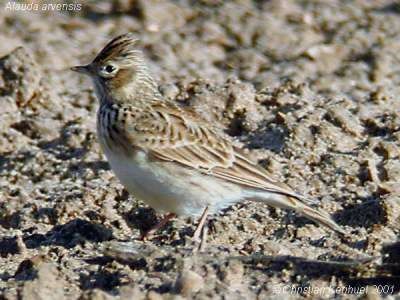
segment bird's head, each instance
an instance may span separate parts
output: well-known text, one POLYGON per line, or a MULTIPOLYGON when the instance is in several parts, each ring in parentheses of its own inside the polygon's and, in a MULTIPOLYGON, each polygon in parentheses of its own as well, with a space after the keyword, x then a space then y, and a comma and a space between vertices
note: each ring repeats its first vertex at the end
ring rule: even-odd
POLYGON ((136 99, 156 96, 158 92, 157 85, 149 73, 142 51, 137 48, 137 41, 131 33, 128 33, 117 37, 110 41, 100 52, 90 64, 86 65, 73 67, 72 70, 88 75, 92 78, 98 96, 101 101, 109 101, 117 103, 134 102, 136 99))

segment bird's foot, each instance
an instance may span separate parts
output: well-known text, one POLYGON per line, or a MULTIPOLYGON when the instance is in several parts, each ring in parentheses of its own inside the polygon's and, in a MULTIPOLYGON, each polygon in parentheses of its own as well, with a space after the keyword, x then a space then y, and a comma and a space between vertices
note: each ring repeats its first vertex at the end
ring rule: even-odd
POLYGON ((177 216, 173 213, 168 213, 163 219, 148 230, 142 233, 139 239, 142 241, 150 240, 157 231, 163 227, 172 219, 176 217, 177 216))
POLYGON ((206 207, 203 212, 201 216, 198 224, 193 235, 192 240, 195 244, 195 247, 193 248, 193 252, 202 251, 205 249, 208 231, 208 227, 205 223, 207 218, 208 212, 208 207, 206 207))

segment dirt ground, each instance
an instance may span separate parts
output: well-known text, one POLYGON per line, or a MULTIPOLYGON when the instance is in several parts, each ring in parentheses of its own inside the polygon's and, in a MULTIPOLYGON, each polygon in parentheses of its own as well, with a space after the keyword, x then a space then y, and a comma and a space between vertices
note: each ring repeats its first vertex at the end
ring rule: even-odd
POLYGON ((333 298, 400 299, 400 4, 396 1, 259 1, 122 0, 118 1, 68 2, 81 4, 81 10, 53 11, 7 9, 3 0, 0 9, 0 216, 0 299, 206 299, 333 298), (343 238, 289 211, 274 209, 258 203, 241 203, 210 219, 208 245, 204 252, 193 253, 191 239, 196 220, 180 218, 169 223, 155 239, 143 243, 138 240, 140 233, 154 224, 160 216, 127 193, 113 174, 96 141, 95 120, 98 103, 89 80, 70 71, 68 67, 89 62, 109 39, 125 32, 135 32, 165 97, 193 107, 208 120, 220 125, 264 167, 299 192, 319 200, 319 206, 329 212, 350 235, 343 238))

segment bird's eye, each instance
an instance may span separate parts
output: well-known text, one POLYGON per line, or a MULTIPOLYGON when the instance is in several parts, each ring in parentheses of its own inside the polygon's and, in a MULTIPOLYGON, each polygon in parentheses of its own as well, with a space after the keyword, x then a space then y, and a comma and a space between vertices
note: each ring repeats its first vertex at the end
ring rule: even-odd
POLYGON ((112 65, 109 65, 105 66, 104 70, 108 73, 110 73, 114 72, 116 68, 112 65))
POLYGON ((115 76, 118 70, 118 67, 112 64, 107 64, 102 66, 99 71, 99 75, 104 78, 110 78, 115 76))

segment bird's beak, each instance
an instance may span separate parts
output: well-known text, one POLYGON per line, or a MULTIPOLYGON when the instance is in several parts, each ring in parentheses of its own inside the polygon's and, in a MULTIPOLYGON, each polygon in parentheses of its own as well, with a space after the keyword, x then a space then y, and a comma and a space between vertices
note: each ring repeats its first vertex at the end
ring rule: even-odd
POLYGON ((88 75, 91 73, 91 66, 89 65, 85 65, 83 66, 75 66, 71 68, 71 70, 76 72, 88 75))

